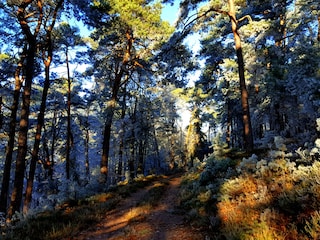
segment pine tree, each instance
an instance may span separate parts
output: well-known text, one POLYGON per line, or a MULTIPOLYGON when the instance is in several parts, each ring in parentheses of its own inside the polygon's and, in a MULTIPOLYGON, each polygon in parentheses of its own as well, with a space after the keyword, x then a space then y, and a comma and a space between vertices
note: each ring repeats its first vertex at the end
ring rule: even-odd
POLYGON ((20 126, 18 140, 18 151, 16 160, 16 164, 14 186, 11 196, 11 201, 9 209, 7 218, 11 219, 14 213, 20 210, 22 198, 24 175, 26 164, 27 144, 29 115, 30 111, 31 92, 32 82, 34 74, 35 61, 37 42, 36 38, 39 32, 42 21, 42 17, 41 12, 42 3, 39 2, 39 6, 34 6, 31 1, 24 0, 17 8, 17 17, 26 42, 27 47, 26 52, 26 62, 24 66, 25 74, 24 85, 24 89, 22 95, 22 105, 20 121, 20 126), (29 24, 28 15, 28 7, 35 8, 33 9, 38 10, 38 24, 32 33, 31 28, 29 24))
MULTIPOLYGON (((125 84, 127 80, 126 76, 128 76, 138 67, 142 67, 141 62, 149 57, 152 53, 152 49, 156 48, 171 31, 168 24, 160 20, 161 6, 159 3, 150 5, 147 1, 109 1, 108 3, 110 8, 108 12, 111 18, 109 27, 105 33, 101 32, 99 36, 101 43, 109 38, 109 41, 114 42, 109 50, 113 60, 112 64, 114 65, 111 70, 111 75, 110 89, 111 95, 108 102, 105 114, 105 125, 103 134, 102 155, 100 167, 105 182, 108 172, 108 164, 112 122, 115 110, 118 100, 120 87, 125 84), (146 47, 141 48, 143 45, 146 47)), ((96 2, 97 7, 104 4, 96 2)))
MULTIPOLYGON (((38 156, 40 147, 41 135, 42 130, 44 123, 44 117, 46 109, 46 104, 48 92, 50 85, 50 67, 52 60, 53 54, 53 50, 52 33, 58 14, 63 3, 63 0, 60 0, 56 5, 52 13, 52 19, 51 23, 48 27, 44 26, 46 28, 45 41, 43 44, 42 49, 43 61, 45 68, 45 79, 42 96, 40 109, 37 120, 37 125, 34 144, 32 152, 32 155, 27 183, 26 192, 23 211, 26 213, 27 212, 32 199, 33 184, 35 175, 36 165, 38 161, 38 156)), ((46 17, 49 18, 49 16, 46 17)))

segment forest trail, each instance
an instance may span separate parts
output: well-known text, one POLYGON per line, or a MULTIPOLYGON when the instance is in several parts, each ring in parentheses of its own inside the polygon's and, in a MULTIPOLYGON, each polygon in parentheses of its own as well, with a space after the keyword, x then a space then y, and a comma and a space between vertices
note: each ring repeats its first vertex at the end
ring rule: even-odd
POLYGON ((77 236, 70 239, 85 240, 103 239, 114 240, 199 240, 206 239, 204 235, 199 230, 193 229, 190 225, 185 222, 184 217, 185 213, 178 209, 177 207, 179 203, 179 187, 181 183, 181 175, 174 175, 167 178, 164 191, 162 195, 155 206, 146 206, 141 203, 150 190, 162 184, 161 180, 156 180, 153 184, 138 191, 120 202, 115 209, 107 212, 104 219, 97 225, 85 231, 82 232, 77 236))

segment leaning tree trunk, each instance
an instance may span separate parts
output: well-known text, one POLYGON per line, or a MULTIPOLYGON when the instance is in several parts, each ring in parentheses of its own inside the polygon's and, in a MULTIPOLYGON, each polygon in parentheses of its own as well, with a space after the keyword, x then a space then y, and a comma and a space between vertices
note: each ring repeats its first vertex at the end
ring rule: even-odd
POLYGON ((251 121, 249 105, 248 96, 248 92, 246 88, 244 62, 242 50, 241 41, 237 28, 238 26, 236 17, 235 10, 234 0, 229 0, 229 16, 231 21, 232 27, 232 31, 234 36, 235 46, 238 63, 239 78, 240 82, 241 100, 243 113, 243 117, 244 141, 244 147, 247 152, 251 152, 253 149, 253 138, 251 121))

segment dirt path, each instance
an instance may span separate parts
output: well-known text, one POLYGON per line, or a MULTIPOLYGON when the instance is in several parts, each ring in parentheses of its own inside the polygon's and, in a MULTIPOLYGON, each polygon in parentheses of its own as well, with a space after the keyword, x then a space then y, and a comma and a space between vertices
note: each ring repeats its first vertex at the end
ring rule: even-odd
POLYGON ((151 206, 147 207, 138 205, 151 188, 160 183, 155 181, 152 186, 142 189, 122 201, 114 210, 107 212, 105 219, 92 229, 90 229, 79 234, 79 236, 72 239, 83 240, 103 239, 114 240, 197 240, 205 239, 205 236, 200 232, 193 229, 189 225, 185 223, 183 213, 176 208, 178 205, 178 195, 181 178, 180 176, 174 176, 169 178, 163 195, 156 206, 152 207, 151 206))

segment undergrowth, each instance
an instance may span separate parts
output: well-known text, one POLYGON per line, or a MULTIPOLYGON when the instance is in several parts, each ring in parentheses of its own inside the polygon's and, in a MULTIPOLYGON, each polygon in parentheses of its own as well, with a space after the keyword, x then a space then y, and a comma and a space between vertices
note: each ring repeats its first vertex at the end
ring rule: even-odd
POLYGON ((189 211, 189 220, 198 227, 211 231, 212 239, 253 239, 257 240, 292 239, 304 240, 309 239, 320 239, 320 161, 305 151, 301 155, 301 149, 293 153, 289 152, 278 137, 274 148, 258 156, 254 154, 250 156, 241 156, 241 154, 226 153, 217 155, 213 154, 203 162, 199 162, 194 169, 184 176, 180 193, 181 205, 184 209, 189 211))

